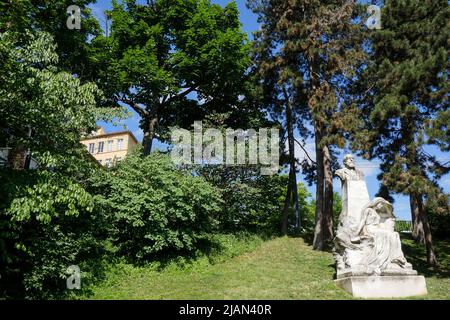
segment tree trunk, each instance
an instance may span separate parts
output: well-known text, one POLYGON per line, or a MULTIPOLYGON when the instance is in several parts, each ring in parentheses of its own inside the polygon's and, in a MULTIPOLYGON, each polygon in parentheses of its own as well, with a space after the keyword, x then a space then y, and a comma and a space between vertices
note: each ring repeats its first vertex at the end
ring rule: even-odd
POLYGON ((428 220, 427 215, 423 207, 423 202, 422 195, 414 193, 410 195, 410 199, 412 198, 411 204, 412 203, 411 207, 414 208, 414 220, 416 221, 416 225, 420 227, 419 232, 423 232, 424 242, 426 247, 427 255, 427 261, 428 265, 433 266, 437 265, 437 260, 434 249, 432 238, 431 229, 428 220))
MULTIPOLYGON (((290 172, 293 176, 289 180, 291 184, 292 194, 292 198, 294 206, 295 222, 295 226, 297 233, 300 228, 300 217, 299 208, 297 187, 296 172, 295 145, 294 133, 293 118, 293 109, 292 105, 289 100, 287 100, 286 111, 286 117, 288 136, 289 158, 290 168, 290 172)), ((286 98, 289 99, 286 93, 286 98)))
POLYGON ((412 236, 415 241, 419 243, 425 244, 425 237, 424 228, 421 218, 420 220, 419 207, 417 201, 417 200, 413 194, 410 194, 410 206, 411 210, 412 230, 412 236))
POLYGON ((316 180, 316 199, 315 222, 315 228, 313 244, 313 250, 323 250, 324 246, 323 237, 323 225, 322 218, 323 220, 324 197, 324 157, 323 150, 320 146, 320 142, 322 137, 322 133, 320 125, 317 122, 315 125, 315 136, 316 158, 317 173, 316 180))
POLYGON ((149 155, 152 149, 152 145, 155 134, 156 127, 158 122, 158 118, 159 117, 155 116, 146 121, 146 124, 144 128, 144 136, 142 144, 144 149, 143 152, 144 156, 145 156, 149 155))
POLYGON ((292 187, 292 194, 294 207, 295 219, 295 228, 297 232, 299 232, 301 227, 300 213, 299 210, 299 201, 298 196, 297 181, 296 176, 295 163, 294 165, 292 187))
POLYGON ((324 165, 324 184, 325 182, 324 191, 324 204, 322 220, 323 239, 324 243, 332 240, 333 236, 333 176, 331 162, 332 161, 329 148, 328 146, 323 147, 324 165))
POLYGON ((11 149, 8 155, 8 159, 7 159, 9 167, 14 170, 21 170, 25 169, 26 160, 26 156, 27 156, 25 147, 21 145, 20 145, 11 149))
POLYGON ((291 199, 292 189, 292 185, 293 185, 292 181, 293 179, 292 170, 290 170, 289 175, 287 190, 287 192, 284 204, 283 213, 282 227, 281 228, 282 235, 287 235, 288 233, 289 213, 289 207, 291 199))

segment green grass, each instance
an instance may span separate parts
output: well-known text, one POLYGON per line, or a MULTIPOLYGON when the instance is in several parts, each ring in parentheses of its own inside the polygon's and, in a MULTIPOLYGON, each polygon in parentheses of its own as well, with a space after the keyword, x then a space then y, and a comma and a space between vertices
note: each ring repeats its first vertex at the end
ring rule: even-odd
MULTIPOLYGON (((402 248, 407 259, 420 274, 425 276, 428 290, 428 295, 424 297, 416 297, 419 299, 441 299, 450 300, 450 245, 449 241, 434 241, 435 249, 437 254, 439 265, 437 268, 428 268, 426 261, 426 251, 424 245, 418 245, 410 239, 402 239, 403 243, 402 248)), ((406 237, 402 235, 402 238, 406 237)))
MULTIPOLYGON (((165 265, 154 263, 144 267, 137 267, 124 263, 120 263, 112 267, 106 274, 106 280, 90 288, 91 294, 82 296, 85 299, 353 299, 350 295, 336 286, 333 281, 335 270, 331 253, 314 251, 300 238, 281 237, 265 241, 259 238, 239 239, 229 236, 220 238, 222 249, 192 260, 180 259, 165 265)), ((404 249, 407 257, 419 271, 427 277, 428 296, 415 298, 424 299, 450 299, 450 282, 449 278, 450 256, 448 243, 439 243, 438 248, 443 266, 437 271, 427 269, 422 258, 424 256, 422 248, 417 246, 411 241, 405 241, 404 249)))

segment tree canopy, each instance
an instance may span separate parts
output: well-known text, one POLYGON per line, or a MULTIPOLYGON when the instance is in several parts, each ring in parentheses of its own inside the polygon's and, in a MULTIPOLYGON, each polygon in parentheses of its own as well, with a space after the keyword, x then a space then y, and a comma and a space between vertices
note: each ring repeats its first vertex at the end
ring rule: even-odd
POLYGON ((432 246, 431 233, 424 207, 429 200, 429 205, 441 203, 445 212, 449 210, 448 198, 437 183, 437 179, 450 170, 449 166, 427 152, 426 145, 435 144, 445 151, 448 146, 448 117, 449 111, 448 94, 449 90, 448 71, 449 63, 447 54, 449 33, 448 24, 448 1, 385 1, 382 11, 382 29, 370 32, 371 50, 367 65, 360 77, 359 98, 359 107, 365 120, 363 127, 355 135, 354 149, 359 150, 368 158, 379 158, 381 162, 381 177, 382 185, 380 196, 388 197, 387 190, 409 196, 415 237, 427 243, 428 261, 435 264, 435 258, 432 246))
POLYGON ((191 0, 185 1, 169 0, 153 1, 146 6, 130 0, 120 4, 113 0, 113 9, 107 13, 111 20, 111 29, 108 37, 99 36, 92 40, 95 48, 91 61, 99 76, 95 79, 106 95, 111 105, 122 103, 132 108, 141 117, 140 126, 144 132, 144 154, 149 154, 154 137, 166 142, 168 126, 190 127, 194 120, 201 120, 206 114, 232 112, 231 122, 246 123, 240 116, 246 89, 247 72, 250 65, 249 47, 245 33, 241 29, 236 4, 232 2, 223 8, 218 5, 211 4, 209 0, 191 0))

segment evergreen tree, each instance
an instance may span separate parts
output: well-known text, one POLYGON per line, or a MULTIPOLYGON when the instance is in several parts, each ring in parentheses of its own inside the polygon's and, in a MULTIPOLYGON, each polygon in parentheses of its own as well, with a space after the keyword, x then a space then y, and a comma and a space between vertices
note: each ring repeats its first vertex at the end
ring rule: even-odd
POLYGON ((428 202, 443 196, 436 179, 449 170, 435 158, 429 155, 424 148, 427 144, 439 144, 444 151, 448 146, 448 104, 448 69, 449 63, 447 53, 449 34, 448 22, 449 18, 448 2, 444 0, 423 1, 415 0, 385 1, 382 10, 382 29, 373 31, 370 38, 372 46, 370 62, 362 75, 359 90, 360 106, 366 121, 366 130, 359 131, 354 147, 365 151, 364 155, 368 158, 378 158, 382 161, 381 168, 382 189, 385 194, 387 190, 409 195, 413 225, 413 236, 418 240, 426 243, 428 264, 436 264, 436 257, 433 247, 431 231, 425 208, 428 202))
MULTIPOLYGON (((291 130, 289 122, 290 114, 294 114, 294 124, 304 139, 311 135, 315 136, 316 160, 314 165, 316 186, 316 224, 313 248, 322 250, 327 241, 333 237, 332 215, 333 201, 333 182, 332 171, 334 159, 333 147, 345 147, 344 132, 357 124, 352 107, 345 103, 348 94, 347 89, 364 57, 361 45, 362 27, 355 22, 361 8, 353 1, 306 1, 256 0, 250 2, 250 6, 259 15, 262 28, 257 34, 256 58, 259 64, 264 86, 267 90, 266 103, 272 106, 272 110, 280 110, 280 104, 286 112, 287 131, 291 130)), ((295 157, 290 147, 290 159, 295 157)), ((295 171, 295 166, 291 162, 291 171, 295 171)), ((289 141, 290 146, 294 143, 289 141)))

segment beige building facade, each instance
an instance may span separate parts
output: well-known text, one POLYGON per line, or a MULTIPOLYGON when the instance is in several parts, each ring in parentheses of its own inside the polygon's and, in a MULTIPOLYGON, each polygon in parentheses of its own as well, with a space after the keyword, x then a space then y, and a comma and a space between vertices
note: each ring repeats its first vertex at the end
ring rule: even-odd
POLYGON ((125 131, 109 133, 106 133, 103 127, 100 127, 96 132, 81 140, 81 143, 85 145, 89 153, 103 166, 109 167, 122 160, 130 153, 131 153, 138 143, 138 142, 134 135, 129 131, 125 131))

